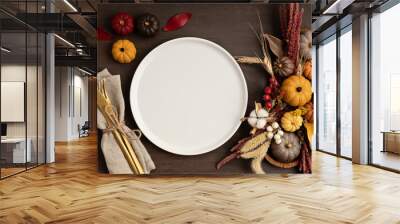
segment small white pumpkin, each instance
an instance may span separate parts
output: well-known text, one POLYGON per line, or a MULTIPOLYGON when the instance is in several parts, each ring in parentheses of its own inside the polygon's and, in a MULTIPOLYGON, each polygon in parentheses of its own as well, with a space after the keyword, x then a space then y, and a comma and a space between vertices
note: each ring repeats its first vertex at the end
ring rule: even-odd
POLYGON ((253 110, 250 114, 249 118, 247 120, 250 126, 254 128, 260 129, 264 128, 267 123, 267 119, 269 115, 267 111, 264 109, 262 108, 258 110, 253 110))
POLYGON ((307 29, 302 31, 300 37, 300 54, 303 58, 307 59, 311 59, 312 57, 312 34, 311 30, 307 29))
POLYGON ((271 139, 275 136, 274 135, 272 132, 268 132, 267 134, 267 138, 270 139, 271 139))
POLYGON ((277 122, 273 122, 272 125, 273 130, 274 129, 278 129, 279 128, 279 124, 277 122))

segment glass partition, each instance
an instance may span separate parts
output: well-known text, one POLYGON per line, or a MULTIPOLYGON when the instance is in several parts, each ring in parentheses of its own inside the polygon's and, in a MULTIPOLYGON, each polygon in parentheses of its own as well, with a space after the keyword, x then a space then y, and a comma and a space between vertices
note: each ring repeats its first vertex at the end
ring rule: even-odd
POLYGON ((46 159, 46 147, 45 138, 46 130, 45 132, 46 116, 46 105, 45 101, 46 97, 46 80, 45 76, 46 54, 45 47, 46 43, 45 34, 42 33, 38 33, 38 59, 37 70, 38 74, 37 75, 37 113, 37 127, 38 131, 37 136, 37 161, 39 165, 45 163, 46 159))
POLYGON ((26 102, 27 122, 27 150, 30 151, 30 159, 27 163, 28 169, 37 165, 38 151, 38 137, 37 139, 38 129, 38 91, 37 85, 38 83, 38 68, 37 64, 38 60, 38 51, 37 46, 38 36, 36 32, 28 32, 27 35, 27 86, 26 102))
POLYGON ((2 46, 1 57, 1 104, 0 108, 1 112, 2 136, 1 143, 1 175, 4 177, 26 170, 26 163, 31 161, 31 152, 30 143, 27 144, 26 106, 27 74, 27 69, 26 32, 16 32, 4 33, 1 34, 1 48, 2 46))
MULTIPOLYGON (((39 31, 12 16, 12 14, 6 14, 0 11, 0 19, 7 19, 7 23, 0 22, 0 45, 1 49, 0 66, 0 88, 1 92, 0 103, 1 138, 0 151, 0 179, 4 178, 37 166, 41 164, 45 163, 45 93, 46 89, 45 82, 45 59, 46 55, 45 48, 45 35, 39 31)), ((5 6, 9 9, 15 9, 19 16, 25 16, 24 12, 32 13, 36 13, 42 10, 43 1, 20 1, 16 4, 9 2, 4 2, 0 1, 0 7, 5 6)))

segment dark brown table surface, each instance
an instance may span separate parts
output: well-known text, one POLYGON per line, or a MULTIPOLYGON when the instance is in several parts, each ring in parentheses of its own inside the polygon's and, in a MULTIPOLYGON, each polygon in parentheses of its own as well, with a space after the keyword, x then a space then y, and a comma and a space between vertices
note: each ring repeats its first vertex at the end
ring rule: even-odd
MULTIPOLYGON (((135 60, 130 64, 125 65, 117 63, 112 59, 111 52, 112 41, 98 42, 97 53, 97 66, 99 71, 106 68, 113 74, 120 74, 126 107, 126 124, 132 128, 137 128, 130 109, 129 96, 131 81, 137 67, 146 54, 160 44, 172 39, 189 36, 207 39, 220 45, 234 56, 246 55, 251 56, 257 54, 261 55, 260 47, 250 25, 258 29, 259 25, 257 13, 261 16, 264 31, 279 36, 280 32, 278 5, 274 4, 254 3, 219 3, 207 4, 195 3, 174 4, 150 3, 148 4, 104 4, 99 6, 98 15, 98 26, 103 26, 111 32, 110 20, 114 14, 122 11, 127 12, 133 16, 138 16, 144 13, 152 13, 160 19, 161 25, 165 25, 169 17, 180 12, 191 12, 193 16, 187 25, 182 29, 171 32, 161 32, 153 38, 144 38, 132 33, 125 37, 115 36, 114 40, 125 38, 132 40, 137 48, 137 55, 135 60)), ((158 175, 234 175, 251 173, 249 161, 238 159, 229 163, 218 172, 215 167, 216 163, 228 154, 231 147, 235 145, 239 140, 249 135, 250 127, 244 122, 235 135, 227 142, 216 150, 202 155, 192 156, 180 156, 169 153, 157 147, 143 136, 142 141, 151 155, 157 167, 151 174, 158 175)), ((255 100, 261 102, 263 91, 267 81, 266 73, 260 66, 242 65, 248 88, 248 100, 247 113, 253 109, 255 100)), ((295 173, 298 169, 281 169, 272 166, 265 161, 264 168, 268 173, 295 173)), ((303 21, 303 27, 310 28, 311 22, 311 8, 307 5, 302 5, 305 10, 303 21)), ((99 147, 99 170, 104 173, 106 169, 102 154, 99 147)))

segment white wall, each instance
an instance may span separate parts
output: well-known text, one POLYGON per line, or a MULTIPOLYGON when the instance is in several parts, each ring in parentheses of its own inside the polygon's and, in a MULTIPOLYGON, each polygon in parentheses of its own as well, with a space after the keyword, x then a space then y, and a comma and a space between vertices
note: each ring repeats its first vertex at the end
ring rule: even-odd
MULTIPOLYGON (((1 68, 1 80, 4 81, 18 81, 25 82, 25 76, 26 74, 25 69, 25 65, 2 65, 1 68)), ((14 123, 7 123, 7 137, 25 137, 25 123, 23 122, 18 122, 14 123)), ((6 110, 6 108, 1 108, 2 110, 6 110)))
POLYGON ((55 141, 67 141, 69 137, 68 135, 69 131, 68 116, 69 118, 69 104, 68 106, 69 95, 68 97, 69 89, 70 77, 67 75, 69 71, 67 67, 56 67, 55 70, 55 115, 54 113, 55 121, 55 141))
MULTIPOLYGON (((26 82, 25 78, 26 78, 26 69, 27 69, 28 74, 36 74, 36 66, 28 66, 27 68, 23 65, 13 65, 1 65, 1 81, 11 81, 26 82)), ((11 122, 7 124, 7 133, 8 137, 25 137, 25 122, 11 122)), ((36 93, 36 88, 27 88, 27 102, 28 106, 34 107, 33 110, 36 111, 37 104, 36 93)), ((28 128, 31 127, 36 130, 36 123, 37 117, 36 113, 27 113, 27 118, 28 122, 34 122, 34 124, 28 124, 28 128)), ((28 75, 29 81, 29 86, 36 86, 36 80, 31 80, 28 75)), ((28 137, 31 132, 28 129, 28 137)), ((7 110, 7 108, 0 108, 3 110, 7 110)), ((33 111, 31 107, 29 111, 33 111)), ((36 131, 35 136, 36 138, 36 131)))
POLYGON ((55 141, 68 141, 79 138, 78 125, 83 125, 88 119, 88 78, 81 72, 75 68, 67 67, 56 67, 55 72, 56 79, 55 86, 55 141))

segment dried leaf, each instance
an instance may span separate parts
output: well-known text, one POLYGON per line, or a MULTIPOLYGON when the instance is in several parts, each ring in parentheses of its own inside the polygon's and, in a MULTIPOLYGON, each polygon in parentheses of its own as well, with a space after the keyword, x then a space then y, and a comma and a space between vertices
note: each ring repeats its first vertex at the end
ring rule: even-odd
MULTIPOLYGON (((262 158, 260 154, 260 156, 252 159, 251 164, 251 168, 253 172, 253 173, 258 174, 265 174, 267 173, 263 170, 262 166, 262 162, 266 154, 266 152, 262 154, 263 155, 262 158)), ((266 147, 268 147, 267 145, 266 147)))
POLYGON ((314 132, 314 125, 313 123, 305 122, 304 125, 305 129, 306 127, 308 140, 310 142, 312 142, 312 140, 314 132))
POLYGON ((262 64, 263 62, 260 58, 256 57, 240 56, 236 56, 235 58, 238 63, 247 64, 262 64))
POLYGON ((173 16, 168 20, 166 25, 163 27, 163 31, 167 32, 169 31, 173 31, 181 28, 189 21, 192 16, 192 14, 188 12, 181 12, 183 13, 179 13, 173 16))
POLYGON ((274 54, 276 57, 280 58, 284 56, 283 43, 280 39, 272 35, 268 34, 263 34, 264 38, 268 41, 269 45, 269 46, 271 50, 274 54))
POLYGON ((111 34, 107 32, 104 28, 105 27, 98 27, 96 31, 97 31, 97 37, 96 35, 97 40, 102 41, 108 41, 112 39, 112 38, 111 34))
POLYGON ((303 71, 303 64, 299 63, 299 64, 296 71, 296 75, 300 75, 298 76, 302 75, 303 71))
POLYGON ((264 68, 267 72, 268 73, 272 76, 274 76, 273 72, 273 68, 271 60, 269 57, 265 57, 263 61, 263 66, 264 68))

